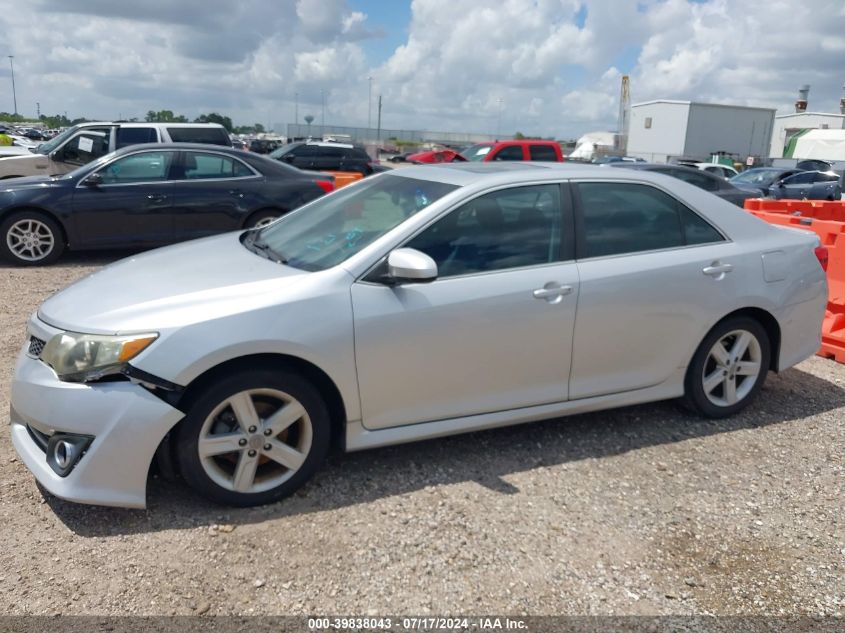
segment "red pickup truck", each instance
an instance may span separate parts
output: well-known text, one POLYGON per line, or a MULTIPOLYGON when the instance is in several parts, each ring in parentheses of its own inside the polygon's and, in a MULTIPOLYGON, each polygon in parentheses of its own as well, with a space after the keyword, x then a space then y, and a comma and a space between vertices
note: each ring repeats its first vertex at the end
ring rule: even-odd
POLYGON ((508 140, 482 143, 471 146, 460 153, 469 161, 487 162, 492 161, 535 161, 560 162, 564 160, 560 146, 557 142, 544 140, 508 140))

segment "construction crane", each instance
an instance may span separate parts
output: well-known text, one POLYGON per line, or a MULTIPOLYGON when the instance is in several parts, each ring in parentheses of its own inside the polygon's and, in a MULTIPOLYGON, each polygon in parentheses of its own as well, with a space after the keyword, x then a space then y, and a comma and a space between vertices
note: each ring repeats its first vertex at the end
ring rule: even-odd
POLYGON ((628 74, 621 77, 621 82, 619 106, 616 141, 617 149, 624 156, 627 152, 627 144, 629 128, 630 108, 630 82, 628 74))

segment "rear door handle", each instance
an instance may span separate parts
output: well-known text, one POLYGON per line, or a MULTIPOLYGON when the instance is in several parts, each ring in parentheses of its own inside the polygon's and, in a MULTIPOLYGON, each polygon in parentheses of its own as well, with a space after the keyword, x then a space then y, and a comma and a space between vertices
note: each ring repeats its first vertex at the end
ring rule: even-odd
POLYGON ((573 287, 568 285, 560 285, 553 282, 545 284, 544 288, 533 290, 533 297, 537 299, 544 299, 552 303, 556 303, 560 301, 563 296, 573 293, 573 287))
POLYGON ((732 264, 723 264, 719 261, 715 261, 709 266, 702 269, 703 274, 719 279, 723 278, 725 274, 732 272, 733 268, 732 264))
POLYGON ((148 194, 147 199, 154 202, 158 202, 163 201, 167 199, 167 195, 163 194, 148 194))

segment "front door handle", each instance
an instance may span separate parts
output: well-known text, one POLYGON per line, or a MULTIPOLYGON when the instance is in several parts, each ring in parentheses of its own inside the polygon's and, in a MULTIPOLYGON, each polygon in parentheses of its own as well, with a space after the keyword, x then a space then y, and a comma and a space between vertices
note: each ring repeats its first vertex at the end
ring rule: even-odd
POLYGON ((732 264, 723 264, 719 261, 713 261, 710 266, 708 266, 702 269, 703 274, 716 278, 718 280, 724 278, 725 274, 732 272, 733 268, 732 264))
POLYGON ((168 197, 164 194, 149 194, 148 196, 147 194, 147 199, 153 202, 159 202, 163 201, 168 197))
POLYGON ((240 189, 232 189, 227 192, 231 195, 237 196, 239 197, 243 197, 243 194, 240 189))
POLYGON ((573 287, 568 285, 561 285, 554 282, 548 282, 543 288, 534 290, 533 293, 533 297, 537 299, 544 299, 551 303, 557 303, 561 301, 563 296, 567 295, 573 292, 573 287))

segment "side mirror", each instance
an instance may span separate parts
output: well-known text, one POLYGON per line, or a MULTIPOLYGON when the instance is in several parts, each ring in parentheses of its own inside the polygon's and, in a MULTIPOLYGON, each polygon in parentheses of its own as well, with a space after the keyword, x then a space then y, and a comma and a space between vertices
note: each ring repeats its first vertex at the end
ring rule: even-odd
POLYGON ((774 186, 780 188, 784 186, 784 180, 781 179, 776 182, 774 186))
POLYGON ((89 187, 97 187, 101 185, 103 181, 100 173, 96 172, 89 175, 84 179, 83 184, 89 187))
POLYGON ((421 283, 434 281, 438 274, 437 265, 431 257, 415 249, 409 248, 400 248, 391 252, 387 259, 388 269, 388 275, 394 282, 417 282, 421 283))

